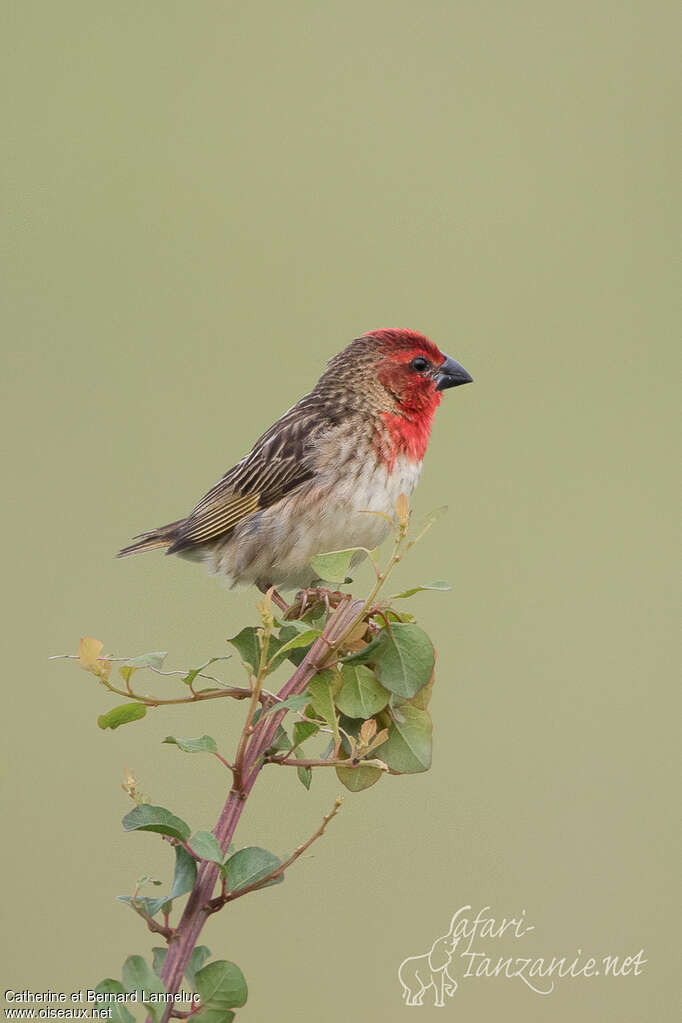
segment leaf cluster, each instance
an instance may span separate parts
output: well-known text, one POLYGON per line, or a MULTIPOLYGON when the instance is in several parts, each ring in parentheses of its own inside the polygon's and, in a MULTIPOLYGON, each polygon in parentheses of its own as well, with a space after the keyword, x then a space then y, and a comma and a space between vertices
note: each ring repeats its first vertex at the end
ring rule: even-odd
MULTIPOLYGON (((451 588, 442 581, 410 587, 383 600, 380 595, 393 568, 439 516, 441 509, 430 517, 414 539, 409 538, 410 512, 403 496, 396 505, 393 551, 386 567, 380 569, 374 552, 357 548, 320 555, 311 560, 321 584, 300 593, 277 619, 272 610, 271 592, 259 606, 260 624, 245 627, 229 640, 246 674, 246 685, 229 684, 207 673, 213 663, 228 657, 210 657, 197 668, 163 671, 165 652, 154 652, 127 659, 104 655, 101 641, 87 637, 80 641, 77 660, 104 688, 126 700, 98 717, 98 726, 107 731, 144 718, 151 708, 225 698, 248 701, 248 710, 233 764, 228 762, 211 735, 192 737, 167 736, 163 742, 187 754, 209 753, 233 773, 232 791, 246 798, 245 775, 269 764, 294 767, 301 783, 309 790, 315 768, 332 767, 344 788, 356 793, 376 784, 383 775, 419 774, 431 766, 433 724, 428 710, 434 683, 435 650, 429 637, 413 616, 395 604, 422 591, 442 591, 451 588), (363 556, 370 557, 377 580, 366 600, 352 603, 348 594, 323 584, 346 585, 353 565, 363 556), (179 676, 184 695, 156 697, 139 689, 137 672, 179 676), (288 664, 296 670, 279 692, 265 689, 267 679, 288 664), (346 606, 353 610, 349 625, 328 641, 331 619, 346 606), (255 761, 247 755, 259 736, 264 736, 255 761), (307 671, 301 685, 293 687, 300 671, 307 671), (111 680, 116 661, 121 682, 111 680)), ((197 891, 199 867, 212 870, 221 891, 204 908, 212 913, 236 898, 282 882, 289 867, 321 834, 340 806, 340 798, 313 836, 285 860, 256 845, 235 849, 227 833, 220 842, 212 830, 192 830, 186 820, 141 796, 133 773, 126 770, 124 789, 137 805, 122 819, 124 830, 156 833, 173 846, 175 861, 172 880, 165 895, 141 894, 148 885, 159 887, 163 883, 148 876, 139 877, 132 894, 118 897, 168 943, 182 936, 170 923, 175 901, 197 891)), ((200 1008, 190 1011, 197 1023, 229 1023, 246 1000, 248 987, 238 966, 223 960, 209 962, 210 949, 198 944, 184 960, 186 980, 199 997, 200 1008)), ((169 1019, 161 974, 167 949, 155 946, 151 966, 140 956, 127 957, 120 980, 106 979, 95 990, 112 998, 113 1018, 118 1023, 134 1023, 127 1001, 114 996, 136 992, 155 1023, 169 1019)))

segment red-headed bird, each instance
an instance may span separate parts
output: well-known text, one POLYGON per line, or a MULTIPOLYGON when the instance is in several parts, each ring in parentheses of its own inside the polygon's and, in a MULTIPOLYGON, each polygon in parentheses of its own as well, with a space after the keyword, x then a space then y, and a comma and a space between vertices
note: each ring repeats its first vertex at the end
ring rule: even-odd
POLYGON ((140 535, 132 544, 119 552, 120 557, 155 548, 203 563, 211 573, 226 578, 230 585, 253 582, 263 591, 275 585, 286 589, 309 586, 315 577, 309 561, 317 554, 359 546, 373 549, 381 543, 390 527, 383 517, 365 512, 380 512, 392 517, 399 494, 410 496, 419 478, 435 412, 443 390, 473 381, 471 376, 457 361, 443 354, 429 338, 411 330, 394 328, 374 331, 355 340, 331 360, 315 387, 261 436, 250 452, 222 477, 187 517, 140 535))

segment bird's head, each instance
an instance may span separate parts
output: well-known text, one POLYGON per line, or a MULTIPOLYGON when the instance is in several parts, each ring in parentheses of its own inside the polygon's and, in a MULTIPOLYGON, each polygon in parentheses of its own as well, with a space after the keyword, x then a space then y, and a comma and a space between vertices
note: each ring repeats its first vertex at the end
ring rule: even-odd
POLYGON ((457 362, 443 353, 429 338, 414 331, 403 329, 382 329, 365 336, 361 341, 365 340, 374 347, 376 354, 376 377, 393 399, 401 412, 408 415, 435 409, 440 403, 442 390, 471 382, 473 377, 457 362))
POLYGON ((390 328, 372 331, 355 340, 329 362, 329 367, 319 383, 325 387, 341 384, 346 393, 352 392, 367 399, 382 411, 392 412, 409 417, 433 413, 440 403, 442 390, 471 382, 473 378, 457 361, 446 355, 426 336, 408 329, 390 328))
POLYGON ((378 432, 380 447, 386 447, 387 430, 390 437, 391 454, 385 459, 392 462, 396 450, 402 450, 415 459, 421 459, 426 448, 435 410, 440 403, 443 390, 471 382, 473 378, 458 362, 446 355, 427 337, 415 331, 399 328, 388 328, 373 331, 358 338, 332 359, 317 387, 324 393, 342 399, 346 408, 361 409, 374 417, 379 416, 382 424, 378 432))

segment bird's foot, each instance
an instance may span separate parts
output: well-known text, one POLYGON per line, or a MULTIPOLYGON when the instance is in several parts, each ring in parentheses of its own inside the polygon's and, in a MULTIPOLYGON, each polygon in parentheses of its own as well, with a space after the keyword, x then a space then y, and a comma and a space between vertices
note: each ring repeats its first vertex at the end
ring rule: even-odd
POLYGON ((297 619, 320 603, 324 606, 326 614, 329 615, 347 595, 340 591, 333 591, 328 588, 316 586, 312 586, 298 591, 286 615, 289 619, 297 619))

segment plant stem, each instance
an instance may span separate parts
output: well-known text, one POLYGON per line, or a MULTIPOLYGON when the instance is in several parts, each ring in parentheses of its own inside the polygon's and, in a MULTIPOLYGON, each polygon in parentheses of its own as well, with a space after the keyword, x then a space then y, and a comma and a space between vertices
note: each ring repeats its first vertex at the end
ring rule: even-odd
MULTIPOLYGON (((126 692, 115 687, 109 685, 105 687, 117 694, 144 704, 151 707, 164 706, 178 704, 189 704, 207 700, 229 697, 239 700, 248 699, 252 696, 251 690, 245 687, 232 687, 228 689, 214 690, 204 690, 195 692, 193 696, 176 698, 162 699, 147 697, 132 692, 126 692)), ((263 695, 264 701, 267 696, 263 695)))
MULTIPOLYGON (((221 689, 214 689, 196 690, 190 685, 191 696, 168 699, 144 696, 133 691, 126 681, 126 689, 120 689, 107 680, 99 676, 99 680, 104 687, 117 695, 140 702, 152 707, 197 702, 224 697, 229 697, 239 700, 252 698, 252 689, 246 687, 232 686, 227 685, 219 679, 200 672, 196 677, 210 680, 219 684, 221 689)), ((184 671, 162 671, 151 666, 146 666, 146 670, 150 670, 159 675, 170 676, 183 676, 188 674, 184 671)), ((259 698, 263 703, 267 703, 274 699, 273 694, 263 689, 259 698)), ((65 659, 78 660, 78 655, 51 655, 47 660, 65 659)), ((128 660, 128 658, 101 657, 100 661, 115 661, 128 660)))
POLYGON ((318 758, 294 759, 274 757, 267 757, 265 762, 284 766, 307 767, 326 767, 331 766, 352 769, 358 768, 364 766, 375 766, 385 770, 386 766, 383 762, 375 759, 364 760, 340 759, 322 759, 318 758))
POLYGON ((210 911, 215 912, 227 903, 259 889, 263 887, 280 876, 319 838, 323 835, 328 824, 338 812, 343 802, 342 797, 337 797, 331 811, 324 816, 321 824, 309 839, 296 848, 289 858, 262 878, 246 886, 235 891, 222 891, 221 895, 210 901, 210 911))
MULTIPOLYGON (((206 861, 199 866, 195 885, 190 894, 179 923, 170 941, 161 974, 167 994, 175 994, 180 988, 186 968, 205 922, 211 912, 210 903, 219 873, 218 864, 206 861)), ((249 795, 265 762, 265 753, 271 745, 276 731, 282 719, 287 712, 286 708, 260 718, 253 728, 250 739, 244 749, 240 770, 239 788, 233 786, 213 831, 224 853, 227 851, 249 795)), ((330 617, 320 638, 316 640, 296 670, 277 695, 280 700, 304 690, 331 649, 335 648, 363 611, 364 601, 348 599, 338 606, 330 617)), ((168 1004, 161 1023, 168 1023, 172 1010, 172 1003, 168 1004)))

